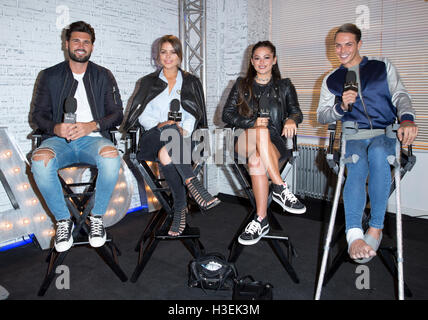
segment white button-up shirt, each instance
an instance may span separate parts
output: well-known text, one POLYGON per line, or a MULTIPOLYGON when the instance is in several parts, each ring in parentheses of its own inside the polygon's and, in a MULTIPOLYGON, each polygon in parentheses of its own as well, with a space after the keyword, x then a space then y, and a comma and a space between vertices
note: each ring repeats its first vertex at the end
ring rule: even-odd
MULTIPOLYGON (((183 79, 180 69, 177 74, 177 75, 175 84, 170 93, 168 87, 147 104, 145 109, 139 118, 139 123, 143 126, 145 130, 149 130, 159 124, 168 120, 168 113, 170 110, 170 104, 173 99, 177 99, 180 100, 181 91, 183 79)), ((188 133, 187 136, 191 134, 193 130, 196 119, 191 114, 184 110, 180 103, 180 111, 182 115, 181 127, 188 133)), ((160 79, 167 83, 168 82, 162 69, 159 75, 160 79)))

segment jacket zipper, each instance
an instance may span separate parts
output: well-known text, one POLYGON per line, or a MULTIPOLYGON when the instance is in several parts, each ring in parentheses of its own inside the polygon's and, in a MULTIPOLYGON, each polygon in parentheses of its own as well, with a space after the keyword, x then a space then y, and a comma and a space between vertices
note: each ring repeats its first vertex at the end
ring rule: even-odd
POLYGON ((96 105, 95 96, 93 92, 91 78, 89 74, 88 81, 89 79, 89 84, 92 95, 93 100, 95 105, 94 106, 95 112, 97 117, 98 118, 93 120, 99 120, 100 118, 98 112, 97 106, 96 105))
MULTIPOLYGON (((63 86, 61 91, 60 96, 58 108, 58 115, 60 115, 64 112, 61 111, 61 103, 64 90, 67 82, 68 76, 68 74, 66 74, 66 78, 64 80, 63 86)), ((59 121, 61 122, 61 117, 59 121)))
POLYGON ((116 93, 116 88, 113 84, 113 94, 114 102, 117 106, 116 93))
MULTIPOLYGON (((364 102, 363 95, 362 97, 362 92, 359 95, 362 102, 365 113, 368 120, 369 121, 370 129, 373 130, 373 126, 370 116, 368 114, 366 106, 364 102)), ((361 83, 360 69, 358 69, 359 77, 361 83)), ((361 87, 362 89, 362 84, 361 87)), ((361 91, 363 90, 359 90, 361 91)))

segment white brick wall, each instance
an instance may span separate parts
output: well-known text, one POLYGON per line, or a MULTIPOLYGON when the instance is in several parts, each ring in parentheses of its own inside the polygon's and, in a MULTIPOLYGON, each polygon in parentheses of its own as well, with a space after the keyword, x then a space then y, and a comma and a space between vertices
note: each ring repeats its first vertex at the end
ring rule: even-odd
MULTIPOLYGON (((25 154, 31 150, 31 142, 27 137, 32 130, 29 124, 29 113, 35 82, 40 71, 64 60, 60 30, 72 21, 83 20, 94 26, 96 34, 95 46, 91 60, 110 69, 116 77, 125 107, 135 88, 136 81, 142 76, 153 71, 150 59, 151 46, 154 40, 164 34, 178 34, 178 2, 174 0, 151 1, 147 0, 95 0, 91 1, 73 0, 56 1, 52 0, 35 1, 31 0, 2 0, 0 4, 0 93, 0 126, 8 127, 9 134, 13 136, 25 154)), ((269 0, 207 0, 207 7, 207 75, 207 110, 211 128, 221 125, 221 111, 233 82, 239 74, 245 71, 247 50, 249 45, 259 40, 269 38, 269 0)), ((234 192, 220 166, 209 165, 209 191, 218 194, 220 184, 223 192, 234 192)))
POLYGON ((14 0, 2 0, 0 4, 0 27, 2 31, 0 35, 0 103, 1 107, 0 126, 8 126, 10 134, 14 136, 25 153, 31 149, 31 143, 26 136, 32 131, 28 124, 30 107, 35 81, 41 70, 64 60, 61 37, 61 29, 72 21, 83 20, 94 26, 96 36, 95 47, 91 60, 110 69, 116 77, 125 107, 135 87, 136 81, 143 75, 153 71, 150 61, 150 49, 154 40, 165 33, 178 34, 178 3, 174 0, 151 1, 143 0, 125 0, 121 1, 101 0, 88 1, 74 0, 54 1, 14 0))
MULTIPOLYGON (((121 1, 103 0, 86 1, 76 0, 65 0, 60 2, 49 0, 42 1, 26 0, 2 1, 0 5, 0 93, 0 126, 6 126, 10 135, 14 137, 25 154, 31 150, 31 142, 27 137, 32 130, 29 124, 30 107, 36 78, 41 70, 65 60, 62 48, 61 32, 63 27, 74 21, 83 20, 89 23, 94 27, 96 35, 95 45, 91 60, 110 69, 116 77, 125 107, 135 88, 136 81, 144 75, 153 71, 150 61, 151 46, 155 39, 167 33, 178 35, 178 3, 174 0, 151 1, 143 0, 125 0, 121 1)), ((139 206, 138 198, 136 195, 131 206, 139 206)), ((7 197, 0 202, 7 202, 7 197)))

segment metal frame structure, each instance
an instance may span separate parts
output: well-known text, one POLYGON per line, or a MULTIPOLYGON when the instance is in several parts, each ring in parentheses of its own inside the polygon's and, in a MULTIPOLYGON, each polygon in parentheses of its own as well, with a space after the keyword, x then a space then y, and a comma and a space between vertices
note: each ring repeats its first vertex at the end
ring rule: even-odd
POLYGON ((200 77, 205 94, 206 92, 206 24, 206 0, 179 0, 179 36, 183 45, 183 69, 200 77))
MULTIPOLYGON (((207 69, 206 64, 206 32, 207 28, 206 9, 206 0, 179 0, 179 37, 181 40, 183 47, 183 62, 182 60, 183 69, 199 77, 202 83, 205 100, 206 98, 207 69)), ((205 163, 203 170, 202 174, 204 187, 208 186, 207 168, 205 163)))

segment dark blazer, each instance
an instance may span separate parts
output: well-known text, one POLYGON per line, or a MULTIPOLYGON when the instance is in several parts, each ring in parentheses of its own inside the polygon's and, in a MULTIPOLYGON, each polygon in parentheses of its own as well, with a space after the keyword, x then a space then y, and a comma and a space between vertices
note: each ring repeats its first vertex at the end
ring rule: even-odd
MULTIPOLYGON (((74 78, 68 61, 64 61, 52 67, 43 70, 38 84, 36 90, 32 115, 32 120, 43 133, 42 140, 54 135, 54 126, 59 123, 63 123, 64 103, 67 97, 74 96, 78 83, 74 78)), ((123 112, 122 103, 118 87, 115 78, 109 70, 94 63, 89 61, 88 66, 83 79, 87 95, 93 118, 100 125, 100 133, 105 137, 109 139, 108 129, 115 127, 120 125, 123 119, 123 112)))
MULTIPOLYGON (((139 117, 143 112, 148 103, 167 88, 168 84, 159 78, 159 75, 162 69, 145 76, 139 80, 139 86, 131 104, 130 110, 126 119, 123 124, 122 131, 126 132, 137 123, 139 117)), ((196 120, 194 129, 199 128, 207 128, 207 122, 206 109, 204 95, 201 82, 197 77, 187 72, 181 70, 183 79, 182 87, 180 95, 181 104, 184 110, 185 110, 194 116, 196 120)))
MULTIPOLYGON (((293 119, 297 124, 301 123, 303 119, 303 115, 300 109, 296 91, 295 88, 290 79, 286 78, 279 81, 275 81, 270 87, 269 95, 277 100, 278 103, 273 105, 270 110, 270 122, 277 130, 281 134, 286 119, 293 119)), ((222 117, 222 121, 228 125, 234 127, 247 129, 248 128, 253 127, 257 117, 257 108, 258 104, 254 96, 250 100, 248 92, 244 93, 244 96, 248 105, 253 111, 253 116, 249 117, 245 117, 238 112, 239 92, 238 93, 239 83, 243 80, 240 76, 236 81, 229 95, 223 110, 222 117)))

